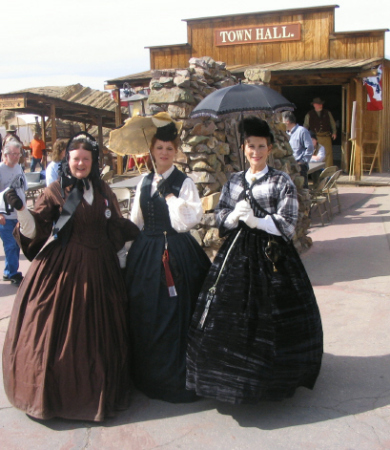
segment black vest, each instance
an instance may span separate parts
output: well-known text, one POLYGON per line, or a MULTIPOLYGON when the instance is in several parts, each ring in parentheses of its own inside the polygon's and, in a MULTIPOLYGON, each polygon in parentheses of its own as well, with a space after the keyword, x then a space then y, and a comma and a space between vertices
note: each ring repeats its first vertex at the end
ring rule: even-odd
MULTIPOLYGON (((165 231, 169 234, 175 234, 176 232, 171 225, 169 214, 168 206, 164 197, 161 196, 157 190, 151 197, 151 187, 154 176, 154 172, 152 172, 146 176, 141 187, 140 204, 144 220, 144 232, 152 234, 159 234, 165 231)), ((178 197, 183 183, 187 177, 187 176, 175 167, 173 173, 166 179, 176 197, 178 197)))
POLYGON ((309 126, 310 130, 314 130, 317 133, 331 133, 331 124, 329 115, 329 111, 325 109, 322 109, 319 116, 315 110, 310 111, 309 114, 309 126))

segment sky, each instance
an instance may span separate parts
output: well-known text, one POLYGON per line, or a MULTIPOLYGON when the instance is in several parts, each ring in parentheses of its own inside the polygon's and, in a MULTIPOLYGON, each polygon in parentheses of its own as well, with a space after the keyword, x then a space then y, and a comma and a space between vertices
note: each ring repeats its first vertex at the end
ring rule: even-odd
MULTIPOLYGON (((77 83, 96 89, 104 90, 106 80, 144 71, 150 69, 148 46, 179 44, 187 42, 186 23, 183 19, 327 5, 340 5, 335 11, 335 31, 369 30, 390 28, 390 0, 373 0, 368 3, 361 0, 341 0, 337 2, 313 0, 282 0, 262 6, 263 1, 247 0, 243 2, 227 0, 136 0, 34 0, 4 0, 2 5, 0 65, 0 94, 27 88, 46 86, 64 86, 77 83)), ((386 32, 385 56, 390 60, 390 32, 386 32)))

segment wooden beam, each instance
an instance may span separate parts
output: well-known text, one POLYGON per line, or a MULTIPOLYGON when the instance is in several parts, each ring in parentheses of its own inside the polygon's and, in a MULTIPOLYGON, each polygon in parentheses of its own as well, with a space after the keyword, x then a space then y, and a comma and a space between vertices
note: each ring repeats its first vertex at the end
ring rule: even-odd
POLYGON ((103 156, 104 158, 103 151, 103 138, 102 121, 102 117, 100 116, 97 118, 98 122, 98 140, 99 150, 100 164, 101 168, 103 164, 103 156))
POLYGON ((362 72, 355 76, 358 78, 369 77, 377 76, 378 74, 378 70, 376 69, 371 69, 362 72))
MULTIPOLYGON (((116 99, 117 105, 115 109, 115 119, 116 127, 120 127, 122 124, 122 113, 120 103, 120 89, 116 89, 116 99)), ((118 174, 122 174, 124 170, 123 169, 123 157, 119 155, 117 157, 117 172, 118 174)))
POLYGON ((361 79, 355 77, 356 95, 356 136, 355 159, 355 181, 361 181, 362 166, 361 162, 362 158, 362 151, 363 129, 363 85, 361 79))
POLYGON ((43 115, 41 115, 41 123, 42 135, 42 139, 45 143, 46 145, 46 127, 45 116, 43 115))
POLYGON ((51 135, 52 147, 57 138, 56 121, 56 108, 54 104, 51 104, 50 112, 50 116, 52 125, 51 131, 51 135))

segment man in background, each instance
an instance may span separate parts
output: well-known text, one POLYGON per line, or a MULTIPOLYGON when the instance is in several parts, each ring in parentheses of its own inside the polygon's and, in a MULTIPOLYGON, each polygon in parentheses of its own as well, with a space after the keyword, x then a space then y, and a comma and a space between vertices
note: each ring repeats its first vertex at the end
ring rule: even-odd
POLYGON ((25 191, 27 187, 27 182, 20 164, 18 163, 22 153, 22 145, 18 142, 14 140, 10 140, 3 148, 3 161, 0 165, 0 237, 3 242, 5 257, 5 265, 3 275, 3 281, 9 281, 18 287, 23 278, 22 274, 18 271, 19 267, 19 262, 20 248, 13 236, 13 231, 17 223, 17 212, 9 207, 8 198, 14 192, 21 198, 24 205, 26 201, 25 196, 25 191))
POLYGON ((289 111, 283 112, 283 122, 286 126, 287 133, 289 137, 289 142, 294 154, 295 159, 299 165, 301 170, 301 174, 304 178, 304 183, 303 187, 307 189, 308 187, 308 176, 309 162, 312 156, 314 149, 310 134, 306 128, 297 124, 295 115, 289 111))
POLYGON ((312 106, 313 104, 314 109, 306 114, 304 121, 304 127, 309 130, 313 131, 316 133, 319 144, 325 147, 326 158, 325 159, 326 167, 333 166, 333 158, 332 139, 335 140, 337 136, 337 129, 335 121, 330 111, 323 108, 324 101, 317 97, 313 99, 312 106))
POLYGON ((35 172, 36 166, 38 163, 40 166, 42 171, 43 167, 44 169, 42 162, 43 152, 45 151, 46 147, 45 143, 43 141, 38 133, 35 133, 29 147, 31 150, 31 159, 30 172, 35 172))
POLYGON ((15 125, 10 125, 6 131, 6 134, 4 138, 2 143, 4 148, 7 143, 11 141, 15 141, 19 143, 21 146, 21 155, 19 161, 19 163, 23 170, 24 172, 25 168, 26 152, 25 152, 23 144, 21 140, 17 134, 17 130, 15 125))

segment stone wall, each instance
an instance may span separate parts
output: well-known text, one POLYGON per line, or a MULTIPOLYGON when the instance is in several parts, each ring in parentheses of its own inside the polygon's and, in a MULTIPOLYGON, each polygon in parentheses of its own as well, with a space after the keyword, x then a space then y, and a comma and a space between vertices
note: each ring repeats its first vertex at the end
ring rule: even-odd
MULTIPOLYGON (((205 213, 200 226, 191 232, 212 258, 221 245, 215 222, 213 211, 218 202, 221 189, 231 172, 240 170, 242 155, 239 149, 239 139, 237 128, 240 119, 238 113, 218 119, 207 117, 192 119, 188 117, 194 108, 204 97, 218 89, 236 84, 238 80, 227 70, 224 63, 216 62, 210 57, 190 58, 188 69, 178 69, 156 70, 152 72, 152 79, 150 83, 151 92, 148 100, 151 113, 167 111, 173 119, 184 121, 181 136, 181 148, 175 164, 196 182, 205 213)), ((302 189, 303 179, 299 173, 299 167, 294 159, 280 114, 260 112, 255 114, 268 122, 275 136, 275 142, 269 162, 270 166, 289 174, 298 188, 299 202, 299 218, 294 241, 297 250, 302 251, 311 246, 311 240, 307 235, 307 230, 310 224, 309 216, 310 200, 308 190, 302 189)), ((242 82, 268 84, 271 76, 269 71, 249 70, 245 74, 246 79, 242 82)))

